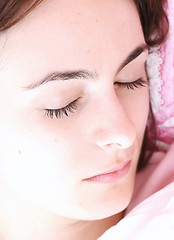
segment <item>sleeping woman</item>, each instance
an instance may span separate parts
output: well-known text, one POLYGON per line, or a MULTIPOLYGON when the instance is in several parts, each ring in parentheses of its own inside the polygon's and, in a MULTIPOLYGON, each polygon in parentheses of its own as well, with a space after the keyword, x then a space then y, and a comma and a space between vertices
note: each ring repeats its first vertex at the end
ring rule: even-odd
POLYGON ((132 197, 137 169, 143 169, 147 163, 146 154, 147 131, 146 127, 150 110, 149 83, 146 68, 149 47, 162 43, 166 37, 168 29, 168 23, 164 8, 165 0, 152 1, 147 0, 41 0, 5 0, 0 2, 0 77, 1 81, 0 94, 0 107, 1 111, 0 128, 0 240, 96 240, 107 230, 118 223, 124 218, 125 210, 128 206, 132 197))

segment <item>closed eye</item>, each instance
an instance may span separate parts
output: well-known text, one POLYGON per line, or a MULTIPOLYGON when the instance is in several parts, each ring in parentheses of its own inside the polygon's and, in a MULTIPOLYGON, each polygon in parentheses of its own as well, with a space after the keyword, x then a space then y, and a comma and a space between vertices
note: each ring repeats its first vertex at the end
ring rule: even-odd
POLYGON ((54 117, 57 118, 64 118, 62 117, 66 116, 68 117, 70 113, 75 113, 73 112, 77 109, 78 105, 78 102, 80 98, 79 98, 75 100, 66 106, 62 108, 58 109, 44 109, 45 111, 45 115, 50 118, 53 119, 54 117))
MULTIPOLYGON (((52 119, 55 118, 64 118, 62 117, 66 116, 68 117, 70 113, 74 113, 74 112, 78 107, 78 102, 80 98, 78 98, 66 106, 62 108, 58 109, 44 109, 45 111, 45 115, 50 118, 52 119)), ((141 87, 145 87, 147 85, 147 81, 146 81, 141 78, 139 78, 139 79, 133 82, 115 82, 115 86, 116 85, 120 88, 125 88, 129 90, 134 90, 141 87)))
POLYGON ((146 81, 141 78, 139 78, 139 79, 133 82, 115 82, 115 86, 116 85, 121 88, 125 88, 129 90, 135 90, 137 88, 144 87, 148 84, 147 81, 146 81))

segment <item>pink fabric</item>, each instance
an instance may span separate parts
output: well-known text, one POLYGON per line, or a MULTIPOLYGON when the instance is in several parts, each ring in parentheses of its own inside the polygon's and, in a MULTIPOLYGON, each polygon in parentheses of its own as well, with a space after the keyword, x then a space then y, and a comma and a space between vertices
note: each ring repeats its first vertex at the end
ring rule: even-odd
POLYGON ((169 34, 166 42, 161 45, 151 49, 149 57, 147 63, 147 70, 149 74, 150 80, 150 91, 152 107, 155 117, 157 125, 156 124, 157 130, 157 141, 158 149, 162 149, 165 144, 171 144, 172 141, 174 141, 174 0, 168 0, 168 9, 167 9, 169 21, 169 34))
POLYGON ((135 188, 132 200, 127 210, 126 214, 130 212, 135 206, 154 193, 160 190, 172 182, 174 182, 174 142, 170 147, 169 151, 167 153, 161 152, 155 152, 146 168, 139 172, 137 174, 135 181, 135 188))

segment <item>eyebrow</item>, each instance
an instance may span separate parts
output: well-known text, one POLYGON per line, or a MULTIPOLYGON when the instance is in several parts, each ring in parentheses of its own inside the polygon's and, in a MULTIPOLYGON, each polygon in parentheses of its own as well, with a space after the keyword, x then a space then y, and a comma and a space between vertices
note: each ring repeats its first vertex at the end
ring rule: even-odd
MULTIPOLYGON (((81 79, 95 79, 98 77, 98 73, 96 71, 92 72, 85 70, 78 70, 76 71, 72 71, 58 72, 54 72, 46 76, 41 80, 35 83, 30 84, 30 85, 24 88, 27 90, 31 90, 39 87, 49 82, 60 81, 74 80, 81 79)), ((122 63, 118 69, 117 73, 120 71, 127 65, 134 60, 145 51, 149 50, 149 49, 148 45, 144 44, 135 48, 122 63)))
POLYGON ((117 72, 121 71, 124 67, 134 60, 140 55, 144 52, 147 51, 149 51, 149 46, 145 44, 143 44, 143 45, 136 47, 128 56, 123 62, 120 66, 117 72))

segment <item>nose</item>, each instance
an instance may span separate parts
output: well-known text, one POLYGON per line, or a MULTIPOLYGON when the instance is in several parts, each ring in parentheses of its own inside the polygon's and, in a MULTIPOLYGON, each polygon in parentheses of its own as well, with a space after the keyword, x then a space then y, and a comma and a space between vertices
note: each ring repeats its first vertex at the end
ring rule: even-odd
POLYGON ((135 142, 136 136, 136 127, 132 119, 131 118, 131 113, 129 109, 129 105, 123 106, 122 104, 117 97, 118 96, 114 96, 114 100, 112 97, 112 99, 102 100, 98 105, 97 109, 93 123, 93 139, 97 145, 101 148, 110 149, 125 149, 131 147, 131 145, 135 142))

